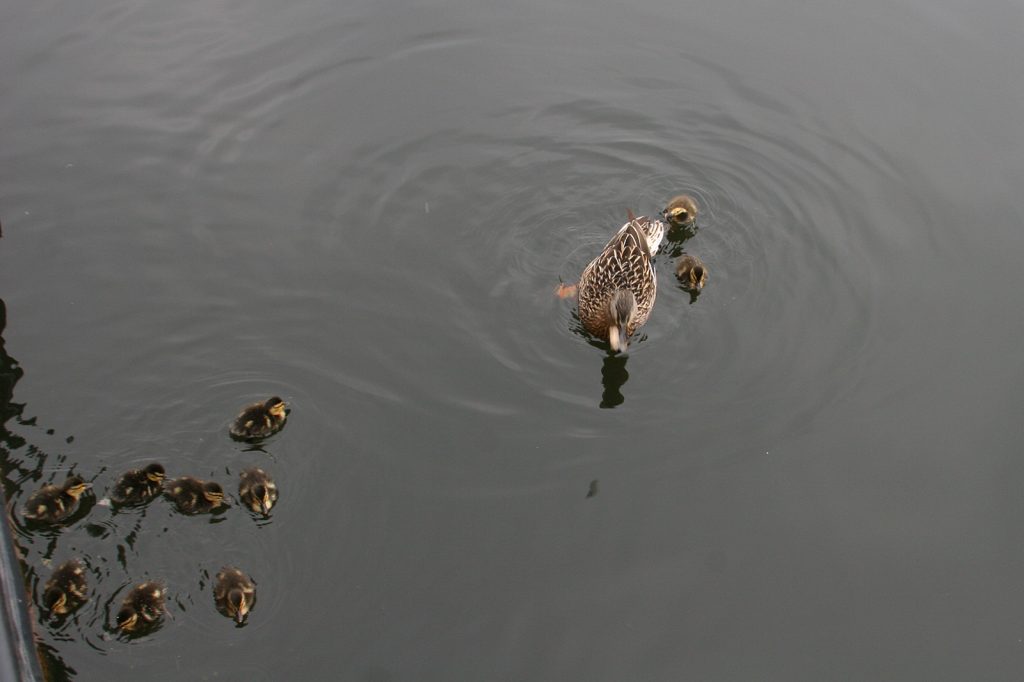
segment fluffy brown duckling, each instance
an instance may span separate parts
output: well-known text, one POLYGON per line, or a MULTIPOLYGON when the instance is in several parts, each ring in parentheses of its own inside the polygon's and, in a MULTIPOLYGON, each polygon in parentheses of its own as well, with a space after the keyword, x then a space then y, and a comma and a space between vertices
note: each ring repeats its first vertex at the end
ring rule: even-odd
POLYGON ((286 411, 287 404, 280 397, 274 396, 265 401, 251 404, 246 406, 230 426, 230 433, 232 437, 241 440, 255 440, 268 437, 279 431, 284 425, 287 416, 286 411))
POLYGON ((24 518, 34 521, 46 523, 57 523, 64 520, 72 514, 77 508, 80 497, 91 486, 80 477, 76 475, 71 475, 60 486, 46 485, 31 495, 26 502, 24 508, 24 518))
POLYGON ((148 630, 157 625, 165 611, 165 598, 166 590, 161 583, 154 581, 147 581, 134 586, 123 601, 121 607, 116 616, 117 629, 127 633, 136 633, 148 630))
POLYGON ((116 506, 128 506, 141 505, 147 503, 159 495, 162 490, 165 477, 164 467, 158 463, 152 463, 141 469, 135 469, 127 471, 119 478, 112 491, 110 497, 112 504, 116 506))
POLYGON ((237 567, 225 566, 216 576, 216 580, 214 588, 214 596, 217 609, 224 615, 235 620, 241 624, 254 605, 256 597, 256 590, 254 581, 237 567))
POLYGON ((278 497, 277 486, 268 474, 260 468, 254 467, 242 471, 240 475, 239 492, 242 502, 254 512, 267 516, 278 497))
POLYGON ((212 481, 206 481, 186 476, 171 480, 165 487, 165 494, 175 505, 180 512, 191 515, 213 511, 223 505, 224 492, 222 487, 217 483, 212 481))
POLYGON ((43 599, 43 605, 52 616, 64 616, 77 609, 87 600, 88 590, 85 570, 81 562, 76 559, 70 559, 56 568, 44 586, 43 599))
POLYGON ((676 264, 676 272, 677 276, 681 281, 684 288, 693 292, 698 292, 702 290, 707 278, 707 268, 698 256, 687 254, 683 254, 678 260, 676 264))
POLYGON ((676 227, 692 225, 695 221, 698 211, 696 203, 692 197, 685 195, 679 195, 671 199, 662 213, 663 217, 671 224, 676 227))

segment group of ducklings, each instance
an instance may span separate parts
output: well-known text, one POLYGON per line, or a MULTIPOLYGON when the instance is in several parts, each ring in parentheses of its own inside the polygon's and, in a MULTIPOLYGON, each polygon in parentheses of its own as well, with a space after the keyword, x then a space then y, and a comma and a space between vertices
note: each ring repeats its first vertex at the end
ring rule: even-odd
MULTIPOLYGON (((576 290, 580 322, 589 334, 607 341, 613 352, 626 351, 630 337, 646 322, 653 308, 657 292, 657 281, 653 260, 661 245, 667 230, 662 221, 644 216, 635 217, 630 213, 629 220, 612 238, 597 257, 584 269, 576 290)), ((707 268, 697 255, 683 254, 676 263, 676 273, 683 287, 695 295, 702 290, 708 275, 707 268)), ((671 226, 686 229, 695 226, 698 209, 695 200, 687 195, 679 195, 670 200, 661 215, 671 226)))
MULTIPOLYGON (((218 483, 185 476, 167 482, 164 466, 154 462, 141 469, 133 469, 121 475, 110 492, 110 504, 115 507, 142 506, 163 493, 181 513, 190 515, 211 512, 224 505, 224 490, 218 483)), ((123 600, 116 617, 116 629, 131 635, 149 632, 159 623, 165 610, 166 588, 159 581, 145 581, 132 587, 123 600)), ((71 475, 60 485, 47 485, 30 495, 24 506, 24 517, 34 523, 57 524, 69 518, 78 508, 80 498, 91 486, 79 476, 71 475)), ((52 617, 65 617, 88 601, 88 585, 85 568, 79 559, 73 558, 58 566, 44 585, 42 603, 52 617)), ((213 590, 215 605, 219 612, 240 624, 244 622, 256 599, 255 583, 249 575, 234 566, 225 566, 216 575, 213 590)), ((246 406, 230 426, 230 435, 238 440, 257 441, 273 435, 283 427, 286 419, 286 404, 277 396, 246 406)), ((244 505, 256 513, 267 516, 278 498, 277 486, 269 475, 257 466, 240 472, 239 495, 244 505)))

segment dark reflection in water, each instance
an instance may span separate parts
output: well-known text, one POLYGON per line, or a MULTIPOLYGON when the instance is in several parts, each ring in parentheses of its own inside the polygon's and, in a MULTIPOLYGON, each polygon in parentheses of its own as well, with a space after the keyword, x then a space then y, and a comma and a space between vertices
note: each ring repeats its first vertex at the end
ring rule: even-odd
POLYGON ((601 372, 603 389, 600 408, 613 408, 622 404, 625 400, 621 390, 629 377, 626 367, 628 357, 627 353, 618 355, 609 355, 603 359, 601 372))
POLYGON ((40 661, 45 677, 48 682, 61 682, 65 680, 72 680, 76 678, 78 674, 76 670, 68 666, 63 660, 54 646, 46 643, 42 643, 38 645, 40 661))
MULTIPOLYGON (((24 371, 6 351, 5 334, 7 322, 7 308, 4 300, 0 298, 0 482, 4 489, 4 497, 8 501, 5 516, 14 529, 16 514, 13 500, 20 499, 22 481, 40 480, 43 457, 31 458, 29 462, 14 459, 12 453, 22 450, 38 453, 38 448, 29 445, 25 439, 12 433, 7 426, 9 420, 18 418, 24 413, 25 405, 14 403, 13 398, 15 385, 24 375, 24 371)), ((40 663, 47 680, 71 680, 77 672, 65 663, 55 648, 40 641, 37 645, 40 663)), ((34 585, 43 582, 26 561, 20 560, 20 569, 25 581, 26 592, 31 596, 34 585)), ((25 554, 25 548, 15 543, 15 551, 22 558, 25 554)), ((56 544, 56 539, 52 537, 45 553, 51 553, 56 544)), ((59 629, 64 619, 52 622, 54 627, 59 629)))
MULTIPOLYGON (((13 398, 15 386, 24 373, 22 369, 14 359, 7 354, 4 336, 7 320, 6 303, 0 298, 0 443, 4 448, 5 455, 13 451, 24 447, 25 443, 24 439, 14 434, 6 428, 7 421, 18 417, 23 413, 24 405, 14 403, 13 398)), ((9 484, 8 468, 12 464, 6 455, 1 463, 5 488, 9 484)))

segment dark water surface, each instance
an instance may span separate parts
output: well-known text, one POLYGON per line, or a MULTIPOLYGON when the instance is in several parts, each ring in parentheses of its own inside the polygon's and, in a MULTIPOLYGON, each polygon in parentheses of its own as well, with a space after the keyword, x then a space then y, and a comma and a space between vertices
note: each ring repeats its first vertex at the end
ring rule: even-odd
POLYGON ((91 570, 93 599, 61 625, 33 616, 52 664, 76 679, 629 680, 1019 679, 1024 665, 1024 309, 1019 273, 1024 257, 1024 6, 1006 2, 737 3, 467 2, 43 0, 0 7, 0 297, 6 302, 8 375, 17 379, 0 446, 6 490, 36 600, 53 564, 80 555, 91 570), (698 233, 659 256, 659 302, 627 358, 610 358, 578 333, 572 304, 551 295, 559 280, 572 281, 631 210, 652 213, 680 190, 701 201, 698 233), (276 476, 282 498, 267 522, 235 505, 219 517, 181 517, 162 500, 130 513, 95 505, 123 469, 160 459, 171 474, 213 477, 235 495, 239 470, 256 463, 276 476), (96 485, 85 517, 51 533, 24 528, 20 511, 28 493, 73 468, 96 485), (125 586, 148 577, 165 580, 171 597, 163 629, 131 642, 109 631, 125 586), (277 393, 292 405, 288 427, 258 448, 230 442, 225 425, 243 403, 277 393), (213 609, 211 578, 225 562, 247 569, 259 584, 257 607, 240 629, 213 609), (702 256, 712 274, 695 303, 675 282, 671 260, 684 249, 702 256))

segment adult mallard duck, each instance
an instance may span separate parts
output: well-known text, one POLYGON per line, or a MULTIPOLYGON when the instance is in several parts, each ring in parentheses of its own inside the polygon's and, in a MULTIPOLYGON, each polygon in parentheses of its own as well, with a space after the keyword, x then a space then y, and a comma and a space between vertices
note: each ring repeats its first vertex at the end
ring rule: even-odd
POLYGON ((243 503, 254 512, 267 516, 278 497, 278 493, 276 485, 269 475, 260 468, 254 467, 242 471, 240 475, 239 490, 240 497, 243 503))
POLYGON ((152 500, 162 491, 165 478, 165 471, 163 466, 158 463, 151 463, 143 469, 136 469, 125 472, 117 481, 109 497, 113 505, 119 506, 142 505, 152 500))
POLYGON ((60 486, 46 485, 31 495, 25 504, 24 511, 25 518, 33 521, 45 523, 57 523, 63 521, 75 511, 80 497, 91 486, 80 477, 76 475, 70 475, 60 486))
POLYGON ((241 440, 256 440, 268 437, 281 429, 284 425, 287 416, 286 411, 287 404, 280 397, 274 396, 265 401, 253 403, 245 407, 232 423, 229 430, 232 437, 241 440))
POLYGON ((175 505, 180 512, 191 515, 213 511, 223 505, 224 492, 222 487, 217 483, 212 481, 206 481, 186 476, 173 480, 166 485, 165 494, 175 505))
POLYGON ((160 620, 165 610, 165 598, 166 590, 161 583, 154 581, 147 581, 134 586, 123 601, 121 607, 116 616, 117 628, 126 633, 136 633, 152 629, 160 620))
POLYGON ((653 265, 651 243, 657 248, 664 233, 664 226, 661 222, 641 216, 630 220, 608 243, 600 254, 583 270, 578 287, 579 316, 584 328, 592 335, 608 340, 613 351, 627 350, 629 337, 647 321, 656 298, 657 281, 653 265), (652 236, 657 236, 656 243, 652 236))
POLYGON ((224 615, 235 620, 241 624, 254 605, 256 596, 255 582, 247 575, 236 567, 226 566, 217 574, 214 589, 214 596, 217 609, 224 615))
POLYGON ((688 254, 684 254, 677 260, 676 267, 676 274, 686 289, 695 292, 701 291, 707 279, 707 268, 698 256, 688 254))
POLYGON ((80 607, 87 599, 87 582, 84 567, 78 559, 70 559, 56 568, 44 586, 43 599, 43 604, 52 616, 63 616, 80 607))
POLYGON ((692 197, 685 195, 679 195, 671 199, 662 212, 662 215, 668 222, 677 227, 691 225, 694 223, 697 216, 698 210, 696 203, 692 197))

